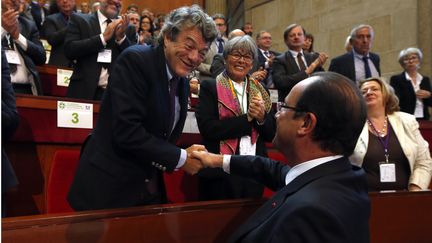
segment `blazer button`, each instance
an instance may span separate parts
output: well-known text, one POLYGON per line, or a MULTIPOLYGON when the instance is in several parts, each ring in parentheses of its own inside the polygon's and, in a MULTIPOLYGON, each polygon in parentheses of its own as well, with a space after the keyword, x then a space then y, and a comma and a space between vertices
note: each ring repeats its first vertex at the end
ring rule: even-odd
POLYGON ((272 202, 271 207, 274 208, 275 208, 277 204, 275 203, 277 202, 272 202))
POLYGON ((149 179, 145 179, 145 181, 147 184, 150 180, 149 179))

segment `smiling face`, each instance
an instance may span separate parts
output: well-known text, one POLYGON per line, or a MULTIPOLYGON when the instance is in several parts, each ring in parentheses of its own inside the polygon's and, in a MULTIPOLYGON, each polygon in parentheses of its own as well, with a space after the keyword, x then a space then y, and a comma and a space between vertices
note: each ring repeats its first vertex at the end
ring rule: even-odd
POLYGON ((122 1, 120 0, 101 0, 100 3, 100 10, 103 15, 108 18, 113 19, 117 18, 118 14, 119 15, 122 5, 122 1))
POLYGON ((192 71, 201 64, 209 48, 203 37, 201 32, 196 28, 192 27, 194 28, 182 30, 178 35, 175 40, 171 40, 167 33, 164 37, 164 47, 165 55, 168 65, 173 72, 177 75, 181 77, 185 77, 192 71))
POLYGON ((381 84, 376 81, 370 81, 363 83, 361 87, 360 88, 362 94, 368 107, 368 109, 372 109, 378 107, 384 107, 384 96, 383 94, 381 84))
POLYGON ((271 48, 272 44, 272 37, 270 33, 266 32, 262 32, 259 38, 257 38, 257 46, 261 49, 265 50, 269 50, 271 48))
POLYGON ((239 49, 234 49, 227 55, 225 67, 228 75, 233 81, 238 82, 244 81, 245 78, 249 71, 251 70, 252 66, 253 58, 253 54, 247 51, 246 51, 239 49))

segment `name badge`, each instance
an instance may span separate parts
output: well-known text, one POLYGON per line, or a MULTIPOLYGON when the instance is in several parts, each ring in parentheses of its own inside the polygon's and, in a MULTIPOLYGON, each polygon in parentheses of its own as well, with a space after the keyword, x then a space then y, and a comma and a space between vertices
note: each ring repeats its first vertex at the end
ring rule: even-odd
POLYGON ((72 75, 73 71, 72 70, 58 69, 57 70, 57 85, 60 86, 68 87, 69 83, 70 83, 70 79, 72 75))
POLYGON ((254 144, 251 143, 251 137, 249 136, 243 136, 240 141, 240 145, 239 146, 240 149, 239 154, 242 155, 256 155, 256 143, 254 144))
POLYGON ((93 129, 93 104, 85 103, 69 102, 61 101, 57 101, 57 127, 80 128, 84 128, 93 129))
POLYGON ((198 126, 197 123, 195 115, 195 112, 192 112, 188 111, 187 114, 186 121, 185 119, 185 124, 183 128, 183 133, 195 134, 199 134, 198 126))
POLYGON ((104 63, 111 63, 112 50, 110 49, 104 49, 98 53, 98 55, 97 62, 104 63))
POLYGON ((21 63, 18 52, 14 50, 5 50, 5 52, 8 63, 12 64, 21 65, 21 63))
POLYGON ((278 90, 276 89, 269 89, 271 102, 273 103, 277 103, 278 101, 278 90))
POLYGON ((396 182, 396 173, 395 164, 393 163, 387 163, 383 162, 379 164, 380 174, 380 182, 396 182))

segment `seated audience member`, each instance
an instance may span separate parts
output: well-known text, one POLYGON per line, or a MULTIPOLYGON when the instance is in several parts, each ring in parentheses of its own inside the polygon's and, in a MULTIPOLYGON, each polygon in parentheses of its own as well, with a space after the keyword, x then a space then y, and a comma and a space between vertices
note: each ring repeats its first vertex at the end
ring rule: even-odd
POLYGON ((413 114, 418 119, 429 120, 430 117, 428 108, 432 105, 431 86, 429 77, 421 75, 418 71, 422 61, 422 52, 417 48, 408 48, 401 51, 399 55, 399 62, 404 70, 401 74, 392 76, 390 80, 390 83, 399 99, 399 103, 401 111, 413 114))
POLYGON ((243 27, 241 29, 245 34, 251 36, 252 38, 253 32, 253 27, 251 23, 250 22, 246 22, 248 23, 245 23, 243 27))
POLYGON ((352 153, 366 118, 366 108, 360 93, 353 83, 345 77, 334 73, 323 72, 314 74, 309 78, 296 84, 286 98, 284 103, 279 104, 276 116, 277 131, 272 143, 287 157, 288 165, 259 156, 241 156, 213 154, 204 151, 191 153, 203 162, 204 166, 222 168, 227 173, 255 180, 278 192, 234 232, 228 242, 301 242, 364 243, 369 242, 369 226, 370 204, 364 170, 351 165, 348 156, 352 153))
POLYGON ((314 40, 314 36, 310 33, 306 33, 305 35, 305 39, 304 44, 302 48, 305 53, 315 53, 313 48, 314 40))
POLYGON ((367 115, 367 121, 364 125, 363 130, 358 140, 354 153, 350 159, 353 164, 360 166, 366 171, 369 191, 392 190, 407 190, 414 191, 428 188, 430 183, 432 172, 432 160, 430 156, 428 143, 424 140, 419 130, 419 125, 414 116, 403 112, 399 112, 398 100, 394 93, 392 88, 385 82, 378 78, 372 78, 361 81, 359 86, 367 105, 368 110, 367 115))
MULTIPOLYGON (((213 79, 214 78, 215 78, 221 73, 225 70, 226 65, 225 60, 227 60, 223 57, 223 53, 216 53, 214 56, 210 69, 211 74, 213 79)), ((267 72, 264 68, 260 68, 260 64, 258 58, 255 58, 251 69, 249 72, 254 79, 260 82, 266 78, 267 72)), ((245 34, 242 30, 238 29, 235 29, 229 33, 228 38, 229 40, 235 37, 240 36, 244 36, 245 34)))
POLYGON ((353 48, 352 52, 348 52, 332 59, 330 64, 329 71, 337 72, 347 77, 356 82, 372 77, 376 77, 380 76, 380 59, 377 54, 370 52, 374 38, 374 31, 371 26, 362 24, 355 27, 351 30, 350 39, 353 48))
POLYGON ((303 48, 306 33, 302 26, 296 24, 292 24, 288 26, 284 32, 284 41, 288 48, 288 51, 276 57, 273 62, 273 81, 278 92, 279 101, 283 101, 294 85, 306 78, 314 72, 324 70, 322 67, 328 58, 327 54, 321 52, 318 57, 308 53, 304 53, 302 48, 303 48))
POLYGON ((135 26, 128 26, 129 22, 126 15, 118 16, 121 9, 121 0, 115 2, 108 0, 101 0, 100 10, 91 15, 75 14, 71 15, 69 25, 67 31, 64 50, 67 57, 71 60, 76 60, 67 93, 67 97, 85 99, 100 100, 108 84, 108 78, 113 64, 121 52, 129 46, 136 43, 135 26))
POLYGON ((138 7, 139 9, 138 5, 131 3, 133 4, 131 4, 127 7, 127 11, 125 12, 130 13, 134 12, 132 13, 138 13, 138 7))
POLYGON ((139 40, 139 44, 155 45, 156 41, 154 34, 153 24, 151 18, 147 16, 142 16, 140 21, 139 40))
POLYGON ((45 21, 42 28, 44 35, 48 42, 51 46, 51 52, 48 64, 53 65, 60 67, 72 67, 72 61, 67 58, 64 52, 64 47, 67 28, 70 17, 74 11, 75 5, 75 0, 56 0, 59 12, 48 16, 45 21))
MULTIPOLYGON (((274 136, 275 130, 275 123, 274 116, 270 109, 272 105, 269 95, 259 82, 251 77, 248 73, 257 54, 257 48, 253 40, 249 35, 231 38, 225 45, 223 55, 225 59, 225 71, 218 75, 215 80, 205 80, 201 83, 199 99, 196 115, 198 125, 206 149, 213 153, 228 154, 255 155, 267 156, 265 141, 270 142, 274 136)), ((263 190, 263 186, 251 180, 227 174, 221 169, 209 168, 199 172, 199 200, 212 200, 246 198, 261 198, 263 190)))
POLYGON ((273 61, 276 56, 280 55, 280 53, 270 50, 270 49, 272 45, 272 37, 270 33, 266 31, 261 31, 257 34, 256 41, 258 48, 258 58, 259 66, 263 68, 263 70, 267 70, 267 74, 264 79, 260 81, 263 85, 264 87, 269 88, 274 88, 274 86, 272 74, 272 67, 273 61))
POLYGON ((6 153, 4 149, 4 144, 7 140, 11 138, 18 126, 19 122, 19 117, 16 106, 15 97, 11 82, 11 77, 9 72, 9 68, 3 47, 1 51, 2 60, 1 71, 2 69, 1 98, 2 102, 1 111, 1 131, 2 147, 1 151, 2 155, 1 160, 1 191, 2 217, 7 216, 6 197, 6 192, 17 185, 18 183, 15 173, 6 153))
POLYGON ((146 9, 143 9, 141 13, 141 17, 147 16, 150 17, 150 18, 153 24, 154 20, 154 13, 148 8, 144 8, 146 9))
POLYGON ((90 10, 88 3, 88 2, 83 1, 82 3, 81 1, 80 7, 81 13, 84 14, 89 14, 91 13, 90 10))
POLYGON ((32 94, 37 95, 42 95, 42 87, 40 82, 40 78, 36 69, 36 65, 41 65, 45 63, 46 59, 45 51, 40 40, 39 31, 38 31, 35 23, 19 14, 20 3, 19 0, 2 0, 1 4, 2 8, 1 24, 3 29, 1 34, 2 38, 2 47, 5 51, 10 70, 11 79, 13 87, 16 93, 32 94))
POLYGON ((154 36, 158 36, 163 25, 165 20, 165 14, 159 14, 155 20, 154 25, 155 25, 154 36))
POLYGON ((140 15, 138 13, 134 12, 131 12, 127 14, 129 19, 129 24, 134 26, 135 28, 136 33, 135 34, 137 42, 138 45, 139 41, 139 37, 140 23, 140 15))

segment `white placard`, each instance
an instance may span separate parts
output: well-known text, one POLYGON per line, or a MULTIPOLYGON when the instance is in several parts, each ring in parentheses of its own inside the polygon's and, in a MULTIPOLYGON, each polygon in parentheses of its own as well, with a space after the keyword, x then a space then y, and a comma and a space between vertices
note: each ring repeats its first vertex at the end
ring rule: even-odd
POLYGON ((192 112, 188 111, 187 114, 186 121, 185 119, 185 124, 183 129, 183 133, 186 133, 199 134, 199 131, 197 123, 195 116, 195 112, 192 112))
POLYGON ((73 72, 72 70, 58 69, 57 70, 57 85, 60 86, 68 87, 70 82, 70 78, 71 78, 73 72))
POLYGON ((273 103, 277 103, 278 101, 278 90, 276 89, 269 89, 271 102, 273 103))
POLYGON ((93 104, 61 101, 57 101, 57 127, 80 128, 84 128, 93 129, 93 104))

